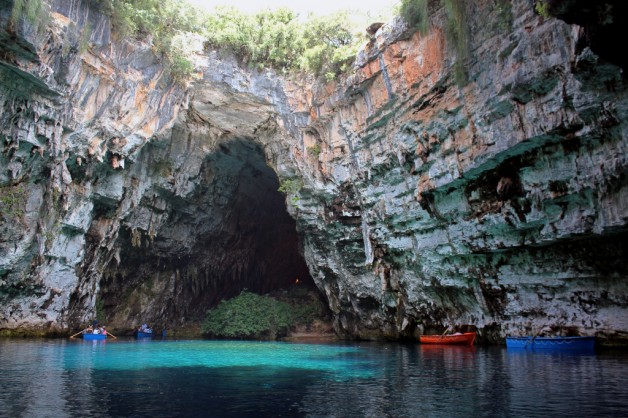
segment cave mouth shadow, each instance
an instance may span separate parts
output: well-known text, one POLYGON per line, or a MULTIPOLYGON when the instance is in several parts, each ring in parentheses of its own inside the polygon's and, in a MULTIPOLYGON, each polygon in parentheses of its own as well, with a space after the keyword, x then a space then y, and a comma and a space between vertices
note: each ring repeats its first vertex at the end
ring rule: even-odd
MULTIPOLYGON (((265 294, 298 286, 318 290, 306 265, 295 221, 287 212, 285 195, 278 191, 280 183, 275 172, 266 162, 262 146, 250 139, 234 139, 222 143, 203 159, 199 175, 194 179, 195 189, 183 198, 162 187, 157 187, 145 196, 133 214, 123 220, 118 239, 120 262, 107 268, 101 282, 101 293, 106 314, 124 310, 130 322, 138 320, 172 324, 203 320, 207 310, 245 290, 260 294, 265 294), (137 229, 133 227, 141 220, 159 219, 165 219, 153 232, 154 238, 148 239, 144 230, 138 246, 137 229)), ((152 148, 142 158, 143 163, 165 160, 163 149, 152 148)))

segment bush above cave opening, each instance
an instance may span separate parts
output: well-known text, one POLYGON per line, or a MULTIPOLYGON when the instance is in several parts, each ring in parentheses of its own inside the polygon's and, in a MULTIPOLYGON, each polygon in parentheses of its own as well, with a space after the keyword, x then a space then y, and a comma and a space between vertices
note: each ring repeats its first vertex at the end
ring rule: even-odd
POLYGON ((192 52, 189 48, 191 37, 197 36, 203 39, 207 48, 231 52, 249 67, 260 69, 271 68, 284 73, 303 71, 317 75, 325 75, 332 78, 350 68, 359 48, 366 38, 364 31, 366 15, 361 18, 342 12, 321 16, 311 14, 303 18, 288 8, 279 8, 275 10, 264 10, 254 14, 242 12, 235 7, 225 6, 216 7, 213 12, 204 12, 182 0, 90 0, 92 6, 111 18, 114 34, 120 39, 130 37, 151 39, 156 51, 164 57, 173 76, 179 79, 191 76, 194 71, 192 52))

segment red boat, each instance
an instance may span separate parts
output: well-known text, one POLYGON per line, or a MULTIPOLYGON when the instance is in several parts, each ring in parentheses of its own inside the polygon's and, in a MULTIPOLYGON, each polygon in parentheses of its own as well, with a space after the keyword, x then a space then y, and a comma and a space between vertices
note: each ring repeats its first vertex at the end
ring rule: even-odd
POLYGON ((434 344, 457 345, 473 345, 475 339, 476 333, 474 332, 468 332, 460 334, 438 335, 424 335, 420 336, 420 342, 423 344, 434 344))

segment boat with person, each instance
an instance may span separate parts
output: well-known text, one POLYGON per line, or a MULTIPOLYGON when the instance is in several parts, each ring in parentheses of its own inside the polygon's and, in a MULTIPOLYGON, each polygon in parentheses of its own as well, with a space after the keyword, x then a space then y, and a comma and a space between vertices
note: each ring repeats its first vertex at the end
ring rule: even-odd
POLYGON ((82 335, 83 340, 87 341, 100 340, 106 340, 107 336, 106 334, 105 334, 84 333, 82 335))
POLYGON ((69 337, 72 339, 80 335, 82 339, 87 341, 102 340, 106 340, 109 335, 114 338, 118 338, 106 330, 107 329, 103 326, 98 327, 90 326, 69 337))
POLYGON ((510 349, 527 349, 536 350, 540 349, 549 350, 570 350, 593 351, 595 342, 595 337, 577 336, 570 337, 556 336, 545 337, 539 336, 522 336, 520 337, 506 337, 506 347, 510 349))
POLYGON ((430 344, 453 345, 473 345, 476 336, 476 332, 466 332, 464 333, 445 334, 439 335, 422 335, 418 338, 422 344, 430 344))
POLYGON ((135 335, 137 339, 144 338, 152 338, 154 334, 152 328, 151 328, 146 324, 142 324, 136 331, 135 335))

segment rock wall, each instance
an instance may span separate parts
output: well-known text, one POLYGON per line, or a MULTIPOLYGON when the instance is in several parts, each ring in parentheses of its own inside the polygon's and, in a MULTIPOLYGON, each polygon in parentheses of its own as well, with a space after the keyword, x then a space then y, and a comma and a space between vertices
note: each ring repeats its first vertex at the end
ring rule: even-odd
POLYGON ((498 341, 506 335, 535 334, 542 328, 626 343, 627 272, 626 239, 628 213, 626 111, 626 92, 622 69, 598 57, 582 40, 582 28, 536 15, 531 1, 485 1, 466 4, 464 13, 469 35, 467 50, 457 49, 447 34, 446 13, 432 2, 432 27, 426 35, 403 32, 401 25, 384 26, 359 58, 357 72, 329 90, 314 90, 312 116, 304 135, 305 146, 316 144, 322 150, 317 158, 303 158, 300 166, 307 179, 297 216, 306 244, 306 257, 316 282, 326 293, 337 318, 337 330, 361 338, 414 338, 422 332, 442 331, 449 326, 475 325, 484 341, 498 341), (457 85, 455 73, 466 69, 468 81, 457 85))
POLYGON ((183 90, 169 83, 160 64, 147 44, 111 43, 108 19, 94 13, 79 1, 50 3, 50 24, 41 31, 24 19, 15 25, 10 22, 11 3, 4 3, 0 12, 2 61, 0 67, 2 115, 0 124, 2 143, 0 182, 2 199, 2 240, 0 248, 0 292, 3 300, 1 318, 2 328, 16 328, 49 330, 62 329, 68 326, 65 317, 77 306, 70 298, 83 288, 89 289, 88 300, 81 308, 93 307, 98 283, 96 277, 79 277, 80 266, 92 255, 86 253, 86 235, 96 222, 101 226, 102 236, 111 239, 116 233, 113 223, 100 222, 94 211, 107 204, 121 199, 124 189, 118 173, 125 164, 133 160, 150 137, 173 125, 179 107, 186 101, 183 90), (92 45, 89 51, 81 51, 80 38, 89 36, 92 45))
POLYGON ((128 331, 143 322, 180 329, 197 327, 207 309, 245 289, 263 293, 292 285, 299 279, 301 285, 313 284, 301 252, 294 220, 288 215, 276 173, 267 163, 282 171, 286 160, 282 138, 294 127, 295 114, 277 118, 287 102, 277 79, 266 73, 251 74, 239 68, 236 61, 203 53, 200 39, 194 81, 185 86, 175 83, 149 44, 112 39, 109 21, 83 1, 50 1, 51 19, 48 27, 39 32, 26 20, 15 27, 9 22, 10 6, 1 10, 3 32, 0 101, 3 107, 1 119, 0 194, 2 198, 0 256, 0 330, 10 333, 64 333, 98 317, 113 330, 128 331))
POLYGON ((537 15, 530 0, 464 2, 462 32, 453 32, 441 2, 430 2, 430 30, 424 34, 409 31, 399 19, 383 26, 359 54, 353 72, 332 84, 243 69, 234 60, 198 50, 195 79, 186 86, 175 85, 148 45, 112 40, 107 20, 80 1, 53 1, 51 26, 40 34, 24 21, 17 29, 8 23, 8 9, 2 9, 0 92, 2 230, 0 246, 0 330, 66 331, 98 314, 120 330, 142 321, 179 326, 197 324, 206 308, 246 287, 262 292, 289 285, 297 278, 313 279, 333 310, 338 334, 369 339, 404 339, 454 326, 476 326, 482 341, 500 341, 505 335, 535 333, 545 326, 563 333, 598 336, 603 343, 628 343, 626 237, 628 220, 626 90, 621 64, 598 54, 584 27, 537 15), (277 192, 278 177, 292 184, 287 200, 277 192), (80 46, 86 21, 93 30, 86 51, 80 46))

